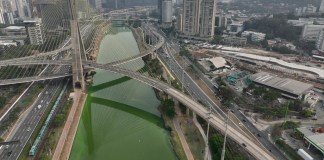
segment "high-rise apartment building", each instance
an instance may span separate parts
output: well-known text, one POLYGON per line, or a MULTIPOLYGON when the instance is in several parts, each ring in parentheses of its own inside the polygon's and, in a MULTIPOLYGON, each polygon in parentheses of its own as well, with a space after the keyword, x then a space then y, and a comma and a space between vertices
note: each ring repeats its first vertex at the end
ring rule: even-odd
POLYGON ((199 4, 199 0, 184 0, 183 7, 183 19, 182 24, 183 22, 182 28, 183 26, 182 32, 184 35, 191 36, 195 36, 199 35, 199 13, 200 9, 199 4))
POLYGON ((26 29, 30 42, 30 44, 36 45, 40 45, 44 43, 45 40, 44 37, 42 22, 40 18, 35 18, 37 19, 28 20, 24 20, 24 22, 26 29))
POLYGON ((3 15, 5 25, 6 24, 14 24, 14 20, 12 12, 5 12, 3 15))
POLYGON ((320 5, 319 8, 319 12, 324 13, 324 0, 322 0, 320 5))
POLYGON ((199 26, 199 36, 202 37, 212 37, 214 34, 215 23, 216 7, 216 0, 202 0, 200 1, 200 5, 199 26))
POLYGON ((319 34, 317 40, 316 45, 316 49, 322 52, 324 52, 324 29, 322 29, 319 34))
POLYGON ((209 38, 213 37, 214 33, 215 22, 216 6, 216 0, 184 0, 183 4, 183 8, 182 33, 186 36, 198 36, 204 38, 209 38))
POLYGON ((170 0, 163 0, 162 3, 162 23, 172 23, 172 1, 170 0))

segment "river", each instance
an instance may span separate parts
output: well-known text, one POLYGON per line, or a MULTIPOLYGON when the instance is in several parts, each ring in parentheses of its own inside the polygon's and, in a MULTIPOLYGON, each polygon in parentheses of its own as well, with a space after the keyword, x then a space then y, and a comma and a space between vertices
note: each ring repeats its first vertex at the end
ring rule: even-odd
MULTIPOLYGON (((69 159, 74 160, 167 160, 177 159, 169 139, 169 133, 163 128, 163 124, 158 109, 160 102, 156 97, 152 88, 142 83, 124 76, 101 70, 97 70, 94 78, 93 85, 88 88, 88 97, 82 115, 69 159)), ((102 40, 97 60, 98 63, 106 63, 125 58, 140 53, 131 31, 127 28, 112 28, 102 40)), ((144 62, 140 59, 135 62, 123 65, 131 70, 138 70, 144 67, 144 62)))

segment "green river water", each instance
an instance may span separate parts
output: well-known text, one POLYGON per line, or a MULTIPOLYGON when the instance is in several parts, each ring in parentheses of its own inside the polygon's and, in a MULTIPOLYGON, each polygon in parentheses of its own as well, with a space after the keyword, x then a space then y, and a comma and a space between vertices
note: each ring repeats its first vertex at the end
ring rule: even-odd
MULTIPOLYGON (((176 158, 171 145, 168 132, 163 127, 163 123, 160 117, 160 114, 157 108, 160 102, 156 97, 152 88, 142 83, 124 76, 100 70, 98 70, 94 77, 93 85, 88 90, 88 98, 85 105, 74 142, 69 160, 172 160, 176 158)), ((135 40, 130 30, 126 28, 113 28, 102 40, 97 60, 98 63, 104 63, 111 62, 117 59, 122 59, 133 55, 140 54, 135 40)), ((126 67, 135 71, 144 67, 144 62, 140 59, 135 62, 123 65, 126 67)))

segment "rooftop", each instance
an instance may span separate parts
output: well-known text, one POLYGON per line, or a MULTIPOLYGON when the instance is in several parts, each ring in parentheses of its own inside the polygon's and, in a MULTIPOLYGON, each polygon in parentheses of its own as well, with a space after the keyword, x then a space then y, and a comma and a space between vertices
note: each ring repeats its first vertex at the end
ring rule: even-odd
POLYGON ((285 78, 281 78, 266 72, 261 72, 250 76, 250 79, 255 82, 283 91, 290 93, 292 93, 296 95, 300 95, 309 90, 313 87, 313 85, 305 83, 291 79, 285 78))
POLYGON ((317 133, 317 132, 315 133, 311 131, 311 128, 303 127, 299 128, 297 128, 298 131, 304 134, 304 138, 317 148, 323 153, 324 153, 324 133, 317 133))
POLYGON ((208 60, 217 68, 220 68, 225 66, 226 62, 226 60, 222 57, 214 57, 208 60))
POLYGON ((25 27, 23 26, 9 26, 4 29, 9 30, 18 30, 25 29, 25 27))

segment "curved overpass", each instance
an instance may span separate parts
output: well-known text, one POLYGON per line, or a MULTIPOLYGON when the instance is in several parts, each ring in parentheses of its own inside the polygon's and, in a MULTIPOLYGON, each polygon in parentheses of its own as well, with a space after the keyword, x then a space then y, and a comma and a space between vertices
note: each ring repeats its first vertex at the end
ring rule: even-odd
MULTIPOLYGON (((202 105, 194 101, 189 97, 173 88, 167 84, 157 79, 152 78, 130 70, 121 68, 115 66, 104 64, 99 64, 95 62, 90 62, 86 61, 82 63, 86 67, 101 69, 124 75, 142 82, 155 88, 168 94, 176 99, 188 107, 200 116, 206 119, 209 112, 209 110, 202 105)), ((269 153, 265 151, 257 144, 253 142, 244 134, 237 130, 231 126, 228 126, 228 130, 227 134, 234 140, 239 144, 245 143, 246 145, 245 149, 255 157, 258 159, 270 160, 275 159, 269 153)), ((63 75, 57 75, 42 77, 30 77, 17 79, 8 81, 6 80, 0 81, 0 85, 9 84, 13 84, 18 82, 21 83, 33 81, 37 81, 56 78, 66 77, 72 74, 65 74, 63 75)), ((211 120, 210 118, 211 125, 224 133, 225 131, 225 126, 226 120, 220 118, 213 114, 211 114, 211 120)), ((60 65, 69 65, 72 63, 69 61, 61 61, 60 65)), ((57 64, 57 61, 53 62, 57 64)))
MULTIPOLYGON (((188 107, 200 116, 206 119, 209 112, 209 110, 202 105, 196 102, 189 97, 165 83, 160 81, 160 80, 145 76, 138 73, 130 70, 108 65, 103 64, 99 64, 92 62, 85 62, 84 65, 95 68, 100 69, 107 70, 115 73, 122 74, 142 82, 151 86, 157 89, 166 93, 179 101, 188 107)), ((228 136, 235 140, 239 144, 246 144, 245 149, 255 157, 255 158, 265 160, 274 160, 275 158, 257 144, 256 144, 243 134, 231 126, 228 126, 228 130, 227 132, 228 136)), ((211 119, 209 119, 212 126, 224 133, 225 133, 225 126, 226 120, 220 118, 213 114, 211 114, 211 119)))

